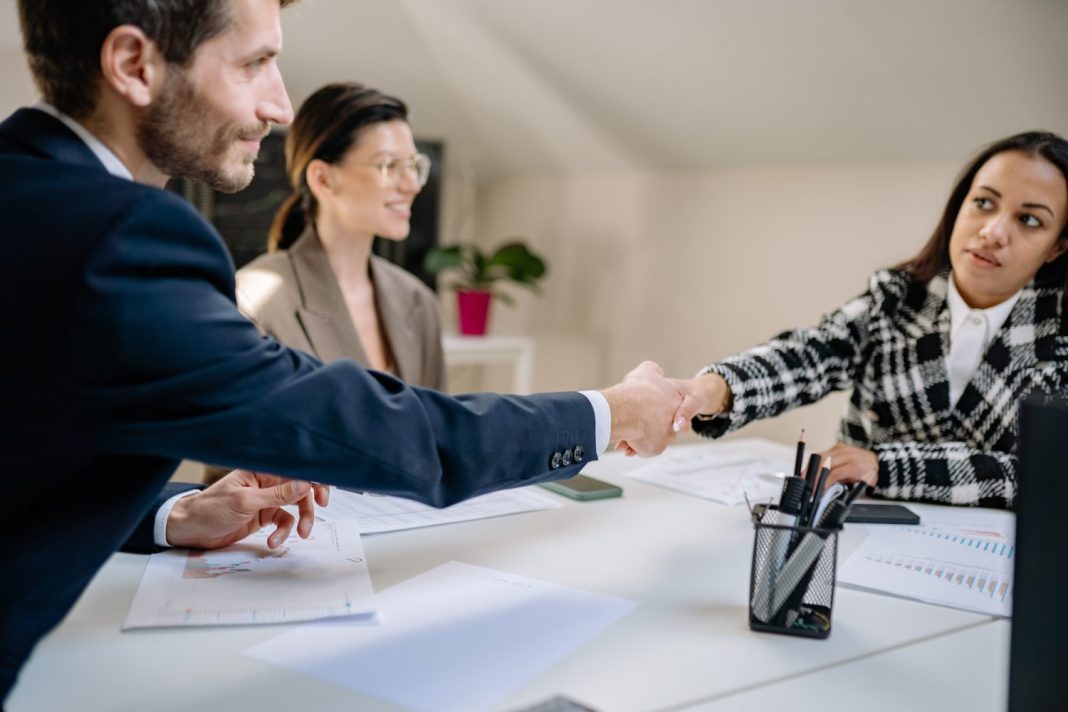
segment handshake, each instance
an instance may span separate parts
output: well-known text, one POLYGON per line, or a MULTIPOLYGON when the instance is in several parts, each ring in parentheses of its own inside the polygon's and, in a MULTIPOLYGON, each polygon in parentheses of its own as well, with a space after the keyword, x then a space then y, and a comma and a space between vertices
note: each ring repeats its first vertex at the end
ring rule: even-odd
MULTIPOLYGON (((309 537, 314 521, 315 506, 327 506, 330 491, 326 486, 241 470, 234 470, 201 492, 175 501, 168 513, 165 530, 169 545, 210 549, 228 546, 264 526, 275 526, 268 540, 269 549, 281 546, 295 524, 300 537, 309 537), (295 505, 297 517, 282 507, 295 505)), ((618 384, 601 391, 611 409, 611 441, 630 455, 653 456, 662 452, 697 414, 716 414, 730 407, 730 389, 719 375, 706 375, 691 379, 668 379, 656 363, 645 361, 633 370, 618 384)))
POLYGON ((647 457, 659 454, 673 441, 676 435, 690 426, 691 419, 697 415, 713 415, 728 409, 731 401, 729 388, 723 378, 713 373, 690 379, 674 379, 665 377, 663 370, 655 362, 645 361, 627 375, 621 383, 601 391, 608 402, 612 413, 610 441, 631 455, 647 457))

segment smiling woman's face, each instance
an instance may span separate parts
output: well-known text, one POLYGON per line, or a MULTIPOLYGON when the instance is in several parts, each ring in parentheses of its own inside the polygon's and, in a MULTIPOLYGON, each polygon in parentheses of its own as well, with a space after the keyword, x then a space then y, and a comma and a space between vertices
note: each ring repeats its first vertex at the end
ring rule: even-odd
POLYGON ((329 166, 329 188, 318 195, 321 216, 329 219, 347 233, 373 235, 393 240, 402 240, 409 235, 412 203, 422 187, 410 171, 399 171, 389 179, 383 180, 382 173, 376 164, 395 159, 409 160, 417 153, 410 126, 403 119, 372 124, 360 130, 357 140, 337 164, 329 166))
POLYGON ((1055 259, 1068 248, 1067 242, 1058 240, 1068 218, 1068 182, 1058 168, 1044 158, 1031 156, 1019 151, 1006 151, 993 156, 978 171, 956 219, 950 239, 949 249, 954 281, 960 294, 972 308, 986 308, 1001 303, 1029 282, 1042 265, 1055 259))

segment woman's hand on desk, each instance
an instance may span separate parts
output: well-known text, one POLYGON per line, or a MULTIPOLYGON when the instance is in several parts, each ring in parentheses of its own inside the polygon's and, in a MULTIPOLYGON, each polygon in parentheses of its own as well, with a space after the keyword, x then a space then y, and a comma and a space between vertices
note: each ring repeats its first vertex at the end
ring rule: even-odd
POLYGON ((821 457, 825 463, 828 456, 833 460, 827 480, 827 488, 838 481, 846 484, 856 482, 865 482, 873 487, 877 485, 879 464, 876 452, 841 443, 837 443, 831 448, 821 453, 821 457))
POLYGON ((296 523, 298 534, 306 539, 312 531, 315 503, 325 507, 329 500, 329 490, 327 486, 242 470, 234 470, 200 493, 177 500, 167 520, 166 537, 171 546, 210 549, 229 546, 265 526, 273 524, 275 529, 268 538, 268 548, 276 548, 283 543, 296 523), (297 504, 299 521, 281 507, 291 504, 297 504))

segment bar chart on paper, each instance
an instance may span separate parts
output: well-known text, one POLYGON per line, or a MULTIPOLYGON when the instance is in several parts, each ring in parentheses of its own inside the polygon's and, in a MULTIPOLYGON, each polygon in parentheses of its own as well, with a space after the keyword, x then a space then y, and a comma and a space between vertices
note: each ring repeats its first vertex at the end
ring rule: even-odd
POLYGON ((962 609, 1002 616, 1011 616, 1013 562, 1016 546, 1002 537, 992 538, 973 536, 964 532, 919 526, 915 527, 878 527, 841 568, 838 580, 845 584, 881 591, 962 609))
POLYGON ((352 522, 319 522, 308 540, 292 534, 280 548, 271 551, 265 544, 271 528, 264 528, 231 547, 210 551, 171 550, 151 555, 123 628, 265 624, 359 615, 374 616, 374 596, 358 530, 352 522))

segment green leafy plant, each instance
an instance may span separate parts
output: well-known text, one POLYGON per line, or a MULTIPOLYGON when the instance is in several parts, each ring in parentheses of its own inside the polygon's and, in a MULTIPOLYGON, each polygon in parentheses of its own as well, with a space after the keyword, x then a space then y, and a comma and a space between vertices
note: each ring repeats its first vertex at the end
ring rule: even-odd
POLYGON ((510 305, 514 302, 509 295, 494 288, 495 284, 502 280, 509 280, 536 293, 540 292, 538 282, 547 274, 547 266, 542 258, 528 249, 522 242, 515 241, 503 245, 490 255, 474 245, 466 244, 435 248, 428 252, 424 261, 424 269, 433 274, 455 270, 456 278, 449 286, 456 289, 488 291, 495 297, 510 305))

